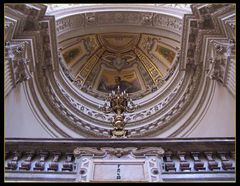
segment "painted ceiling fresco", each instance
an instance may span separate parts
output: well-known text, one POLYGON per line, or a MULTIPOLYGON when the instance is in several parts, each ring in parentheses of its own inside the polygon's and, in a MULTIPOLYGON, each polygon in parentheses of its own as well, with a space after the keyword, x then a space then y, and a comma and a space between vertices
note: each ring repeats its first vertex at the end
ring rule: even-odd
POLYGON ((103 34, 92 34, 70 39, 61 43, 62 46, 60 52, 62 56, 65 67, 67 68, 73 78, 73 80, 78 87, 84 91, 90 93, 106 94, 114 90, 119 86, 121 90, 134 95, 140 94, 145 95, 152 92, 154 89, 158 88, 164 83, 164 79, 172 65, 176 55, 176 48, 174 48, 165 41, 164 43, 159 36, 147 34, 125 33, 105 33, 103 34))

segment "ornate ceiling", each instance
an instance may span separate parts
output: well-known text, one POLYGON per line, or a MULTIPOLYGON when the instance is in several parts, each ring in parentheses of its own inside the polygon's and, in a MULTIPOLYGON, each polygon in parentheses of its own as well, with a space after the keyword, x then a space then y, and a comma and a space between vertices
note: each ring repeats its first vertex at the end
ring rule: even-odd
MULTIPOLYGON (((17 61, 13 71, 17 73, 16 78, 11 81, 23 84, 29 106, 41 125, 54 137, 111 137, 109 132, 112 127, 112 114, 105 114, 98 110, 98 104, 103 105, 107 94, 113 90, 119 85, 122 90, 126 90, 140 107, 136 112, 125 114, 126 129, 129 133, 129 138, 150 136, 171 137, 184 137, 199 123, 206 112, 211 100, 217 82, 231 89, 233 82, 225 77, 232 72, 231 67, 234 60, 235 22, 235 6, 230 4, 216 5, 193 5, 191 11, 172 6, 149 6, 139 5, 135 7, 131 5, 111 6, 98 5, 94 8, 86 6, 71 6, 67 9, 62 9, 50 11, 45 15, 47 7, 43 5, 9 5, 5 7, 6 19, 5 29, 7 33, 5 37, 7 61, 17 61)), ((9 64, 6 68, 12 68, 9 64)))
POLYGON ((86 35, 65 40, 60 43, 61 47, 60 52, 63 60, 62 61, 70 73, 71 80, 82 90, 90 94, 93 92, 99 94, 99 97, 107 96, 105 94, 117 89, 117 86, 120 86, 121 91, 125 91, 135 98, 149 94, 164 84, 166 78, 176 56, 176 48, 168 44, 170 39, 166 38, 162 38, 156 35, 137 33, 107 33, 86 35), (91 88, 91 92, 87 90, 91 88))

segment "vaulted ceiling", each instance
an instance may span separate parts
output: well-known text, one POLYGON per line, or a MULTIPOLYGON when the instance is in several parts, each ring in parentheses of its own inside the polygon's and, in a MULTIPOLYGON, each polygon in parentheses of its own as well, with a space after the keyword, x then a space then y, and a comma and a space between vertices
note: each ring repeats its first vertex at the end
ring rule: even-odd
MULTIPOLYGON (((232 61, 234 54, 233 45, 234 35, 233 12, 235 7, 227 4, 221 5, 195 5, 191 7, 184 7, 164 5, 120 5, 76 6, 72 5, 55 9, 50 4, 46 13, 47 6, 26 4, 21 6, 15 5, 6 6, 6 26, 9 34, 5 38, 9 61, 18 61, 13 72, 18 71, 19 80, 13 82, 26 82, 25 90, 29 104, 42 126, 54 136, 67 137, 111 137, 109 132, 112 128, 112 122, 113 114, 104 114, 98 108, 98 104, 103 105, 108 93, 120 86, 121 90, 125 90, 140 108, 133 113, 125 113, 126 128, 129 132, 129 137, 159 136, 166 137, 186 136, 201 120, 202 116, 206 111, 214 91, 215 80, 231 88, 231 84, 219 68, 226 69, 228 61, 232 61), (211 60, 226 61, 218 65, 213 65, 211 60), (26 63, 17 60, 22 57, 28 59, 26 63), (231 56, 227 60, 226 55, 231 56)), ((6 72, 10 74, 10 70, 6 72)))
POLYGON ((138 99, 150 94, 162 87, 172 74, 171 69, 177 65, 175 62, 180 48, 182 21, 180 18, 168 15, 156 13, 140 11, 103 11, 99 12, 85 13, 74 12, 69 16, 62 14, 60 18, 56 20, 59 53, 61 64, 69 79, 79 90, 100 99, 104 99, 108 93, 120 86, 121 91, 125 91, 130 94, 133 99, 138 99))
POLYGON ((154 89, 163 85, 175 58, 176 54, 176 48, 168 44, 170 39, 150 34, 120 32, 120 33, 91 34, 65 40, 60 43, 61 47, 60 52, 62 56, 63 62, 69 71, 73 82, 77 82, 77 85, 81 88, 83 87, 90 88, 95 92, 102 94, 108 93, 120 86, 121 91, 125 91, 135 97, 139 95, 146 95, 151 93, 154 89))

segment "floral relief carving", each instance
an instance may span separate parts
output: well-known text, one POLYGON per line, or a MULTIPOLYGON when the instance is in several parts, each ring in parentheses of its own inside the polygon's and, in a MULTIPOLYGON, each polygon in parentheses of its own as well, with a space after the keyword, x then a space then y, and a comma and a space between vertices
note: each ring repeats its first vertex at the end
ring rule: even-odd
POLYGON ((182 20, 178 18, 173 17, 155 13, 141 12, 124 12, 126 11, 120 12, 101 12, 81 14, 70 16, 66 18, 62 18, 56 21, 56 26, 57 34, 61 34, 61 33, 69 31, 72 29, 79 27, 99 26, 104 25, 119 25, 117 24, 123 25, 121 24, 130 25, 140 25, 145 26, 158 27, 173 31, 178 33, 181 32, 182 26, 182 20))
POLYGON ((78 158, 82 155, 86 156, 86 155, 90 156, 92 155, 96 156, 103 157, 108 154, 113 155, 119 158, 125 155, 131 154, 132 155, 136 158, 138 157, 151 156, 162 156, 164 153, 164 149, 160 147, 147 147, 143 148, 129 147, 122 148, 104 147, 100 148, 100 150, 96 149, 98 148, 82 147, 76 147, 73 152, 74 156, 78 158))
MULTIPOLYGON (((140 120, 145 118, 149 116, 154 114, 160 110, 173 98, 177 91, 180 87, 183 80, 183 78, 178 84, 178 85, 174 90, 173 92, 169 94, 169 96, 159 103, 153 107, 152 107, 137 114, 126 114, 126 119, 128 122, 132 122, 140 120), (146 110, 150 110, 150 115, 149 114, 146 110), (159 107, 158 108, 158 109, 155 108, 159 107)), ((85 113, 86 115, 90 115, 97 119, 101 119, 102 120, 107 121, 111 120, 111 116, 102 115, 102 113, 100 113, 89 108, 81 104, 74 99, 69 96, 61 86, 58 82, 58 85, 61 91, 65 97, 69 100, 71 104, 81 112, 85 113)))
POLYGON ((56 21, 56 30, 59 35, 62 31, 63 32, 66 31, 70 29, 72 25, 71 20, 70 18, 63 18, 63 19, 56 21))
POLYGON ((181 32, 182 28, 182 20, 174 17, 158 14, 154 14, 153 21, 153 25, 159 27, 160 27, 171 30, 177 32, 181 32))

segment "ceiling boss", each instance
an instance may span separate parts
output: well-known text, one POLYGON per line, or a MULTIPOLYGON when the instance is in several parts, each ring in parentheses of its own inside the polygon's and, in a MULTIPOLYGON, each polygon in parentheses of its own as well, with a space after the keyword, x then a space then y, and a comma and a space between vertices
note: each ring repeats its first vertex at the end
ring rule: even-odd
POLYGON ((125 89, 122 93, 120 90, 120 85, 119 87, 118 85, 116 93, 115 91, 112 91, 112 93, 109 93, 108 97, 106 99, 103 107, 100 107, 99 105, 99 110, 100 110, 105 113, 109 113, 114 112, 115 114, 113 117, 113 121, 112 126, 113 124, 113 130, 110 131, 110 136, 111 134, 112 138, 126 138, 128 134, 128 131, 124 129, 126 123, 124 121, 124 112, 128 112, 130 113, 135 111, 139 106, 134 104, 132 100, 126 92, 125 89))

